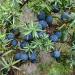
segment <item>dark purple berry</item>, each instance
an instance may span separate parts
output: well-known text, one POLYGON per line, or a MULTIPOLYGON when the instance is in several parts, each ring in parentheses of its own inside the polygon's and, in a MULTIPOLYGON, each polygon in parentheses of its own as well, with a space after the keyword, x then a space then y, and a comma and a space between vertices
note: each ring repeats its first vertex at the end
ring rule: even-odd
POLYGON ((11 45, 14 46, 16 46, 18 43, 18 41, 14 39, 14 40, 11 41, 11 45))
POLYGON ((13 33, 9 33, 7 36, 8 41, 9 40, 14 39, 15 35, 13 33))
POLYGON ((30 59, 33 64, 36 60, 37 58, 37 56, 36 52, 32 52, 29 56, 29 61, 30 59))
POLYGON ((59 39, 61 37, 62 33, 60 32, 56 32, 55 34, 59 39))
POLYGON ((24 39, 27 41, 29 41, 33 39, 33 37, 31 33, 29 34, 24 36, 24 39))
POLYGON ((29 43, 25 41, 20 43, 20 47, 23 48, 27 46, 28 44, 29 43))
POLYGON ((21 53, 17 53, 15 57, 16 60, 27 61, 28 59, 28 55, 26 53, 20 52, 21 53))
POLYGON ((45 16, 45 12, 41 11, 39 15, 38 14, 38 19, 41 20, 45 20, 46 14, 45 16))
POLYGON ((28 59, 28 55, 25 53, 21 53, 20 59, 23 61, 27 61, 28 59))
POLYGON ((51 35, 50 38, 51 41, 52 39, 52 42, 57 42, 58 41, 58 37, 55 35, 51 35))
POLYGON ((70 14, 68 12, 64 12, 61 16, 61 20, 64 21, 69 21, 70 17, 70 14))
POLYGON ((48 25, 46 21, 42 20, 43 21, 39 21, 39 27, 43 29, 47 28, 48 25))
POLYGON ((48 16, 46 19, 46 20, 48 24, 48 25, 52 25, 53 19, 53 17, 52 16, 48 16))
POLYGON ((21 53, 17 53, 15 56, 16 61, 17 60, 21 60, 20 56, 21 58, 21 53))
POLYGON ((44 37, 44 36, 46 33, 42 31, 41 31, 39 32, 38 33, 38 37, 44 37))
POLYGON ((53 53, 53 57, 55 58, 59 58, 61 55, 60 51, 59 50, 55 50, 53 53))

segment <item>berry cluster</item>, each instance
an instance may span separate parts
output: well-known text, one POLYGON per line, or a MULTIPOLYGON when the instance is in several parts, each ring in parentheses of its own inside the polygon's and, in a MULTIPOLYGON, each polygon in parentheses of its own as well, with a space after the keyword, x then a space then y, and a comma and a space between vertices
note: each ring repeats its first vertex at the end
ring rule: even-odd
POLYGON ((52 25, 53 17, 51 16, 47 16, 47 18, 45 12, 41 11, 39 15, 38 16, 39 23, 39 27, 44 30, 45 29, 50 25, 52 25))
MULTIPOLYGON (((29 45, 34 38, 32 34, 32 32, 24 36, 21 36, 21 33, 19 29, 13 29, 9 32, 11 33, 7 33, 6 39, 10 40, 10 44, 14 47, 20 46, 19 47, 20 49, 24 49, 27 45, 29 45), (20 37, 21 39, 22 40, 19 39, 20 37)), ((48 34, 43 30, 45 30, 50 27, 53 26, 53 17, 50 13, 50 15, 47 15, 44 11, 40 11, 40 12, 37 17, 38 19, 38 26, 41 31, 38 31, 37 34, 39 38, 39 39, 43 37, 44 37, 45 34, 48 34)), ((37 58, 37 55, 35 51, 32 51, 32 53, 28 53, 21 51, 17 53, 16 52, 15 59, 17 60, 26 61, 30 60, 31 62, 35 62, 37 58)), ((49 34, 48 40, 49 39, 53 42, 55 43, 58 42, 62 35, 62 32, 61 31, 57 31, 52 34, 49 34)), ((60 17, 60 20, 63 22, 71 20, 70 19, 69 13, 67 12, 63 12, 60 17)), ((60 7, 57 5, 52 5, 52 12, 56 13, 60 12, 60 7)), ((52 52, 53 57, 55 58, 59 58, 61 54, 59 50, 54 50, 56 51, 52 52)))
POLYGON ((60 32, 56 32, 56 33, 52 35, 49 37, 52 41, 53 42, 57 42, 61 36, 63 34, 60 32))
MULTIPOLYGON (((26 47, 33 38, 32 34, 29 34, 23 37, 22 36, 23 41, 21 41, 18 39, 20 35, 21 34, 19 30, 15 29, 10 31, 12 32, 10 33, 8 33, 6 37, 6 39, 10 41, 10 44, 14 47, 18 46, 22 49, 24 49, 24 47, 26 47)), ((17 53, 16 52, 15 59, 17 60, 26 61, 30 60, 32 63, 36 62, 37 56, 36 52, 34 51, 31 52, 33 53, 28 53, 21 51, 17 53)), ((38 34, 39 36, 43 36, 39 34, 41 33, 40 32, 38 34)))
MULTIPOLYGON (((51 15, 45 15, 47 14, 43 11, 41 11, 38 15, 37 17, 39 22, 39 28, 43 30, 44 30, 48 27, 51 27, 53 24, 52 25, 53 21, 53 16, 51 15)), ((55 43, 58 42, 62 35, 62 32, 60 31, 56 31, 56 32, 50 35, 49 34, 49 39, 53 42, 55 43)), ((61 22, 66 22, 70 21, 70 13, 66 11, 62 13, 60 17, 61 22)), ((52 5, 52 12, 56 13, 60 12, 60 7, 57 5, 52 5)), ((53 57, 55 58, 59 58, 61 54, 59 50, 55 50, 53 53, 53 57)), ((43 32, 39 33, 40 37, 43 33, 41 33, 43 32)))
POLYGON ((37 58, 37 56, 36 52, 33 51, 33 52, 29 54, 22 52, 20 52, 15 55, 15 59, 18 60, 20 60, 24 62, 29 60, 33 63, 35 63, 37 58))

